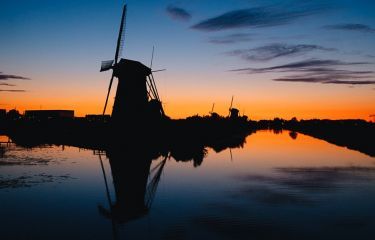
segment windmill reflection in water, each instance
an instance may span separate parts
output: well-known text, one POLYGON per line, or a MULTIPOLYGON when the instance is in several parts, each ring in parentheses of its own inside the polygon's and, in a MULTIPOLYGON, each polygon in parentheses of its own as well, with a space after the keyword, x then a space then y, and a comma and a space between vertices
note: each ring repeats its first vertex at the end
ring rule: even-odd
POLYGON ((126 147, 122 149, 118 148, 105 151, 94 151, 94 155, 98 155, 105 184, 106 196, 108 203, 108 208, 99 204, 98 209, 101 215, 111 220, 114 234, 117 235, 117 225, 131 221, 147 215, 152 205, 163 170, 167 161, 170 157, 170 154, 157 156, 153 153, 144 149, 135 150, 135 147, 126 147), (104 166, 102 156, 104 155, 108 158, 112 177, 115 198, 113 200, 108 184, 108 176, 104 166), (158 159, 158 162, 151 168, 152 159, 158 159))

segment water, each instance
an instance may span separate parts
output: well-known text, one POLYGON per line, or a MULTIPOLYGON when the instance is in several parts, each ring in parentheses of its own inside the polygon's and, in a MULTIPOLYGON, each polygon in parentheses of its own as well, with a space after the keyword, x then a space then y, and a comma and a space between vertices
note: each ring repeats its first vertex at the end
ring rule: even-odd
MULTIPOLYGON (((123 150, 106 154, 96 151, 64 146, 49 146, 27 149, 11 144, 2 143, 0 155, 0 239, 203 239, 373 239, 375 232, 375 159, 359 152, 340 147, 300 134, 296 136, 286 131, 278 134, 268 131, 259 131, 247 137, 243 148, 226 149, 217 153, 208 147, 203 162, 198 166, 188 159, 176 161, 173 157, 159 156, 150 163, 148 155, 140 151, 123 150), (105 179, 108 185, 108 198, 105 179)), ((7 141, 7 137, 1 136, 0 142, 7 141)))

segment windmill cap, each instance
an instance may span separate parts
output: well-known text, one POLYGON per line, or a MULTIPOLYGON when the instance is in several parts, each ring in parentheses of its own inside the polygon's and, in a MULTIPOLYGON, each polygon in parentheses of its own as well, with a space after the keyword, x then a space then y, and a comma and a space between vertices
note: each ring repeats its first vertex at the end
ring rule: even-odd
POLYGON ((127 59, 121 59, 114 67, 115 75, 129 74, 141 74, 147 76, 151 74, 151 69, 143 64, 141 62, 127 59))

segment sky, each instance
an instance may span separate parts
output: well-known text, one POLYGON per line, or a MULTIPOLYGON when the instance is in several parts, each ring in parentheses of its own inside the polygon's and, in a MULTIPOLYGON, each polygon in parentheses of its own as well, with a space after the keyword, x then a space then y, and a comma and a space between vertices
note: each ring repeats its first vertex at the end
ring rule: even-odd
MULTIPOLYGON (((304 119, 317 118, 341 119, 348 118, 374 119, 375 105, 375 2, 371 0, 222 0, 186 0, 172 1, 128 0, 124 46, 121 57, 139 61, 149 67, 153 45, 155 49, 152 70, 167 69, 153 74, 166 113, 173 118, 181 118, 197 114, 208 115, 214 103, 214 112, 227 116, 232 96, 234 96, 233 106, 253 120, 271 119, 275 117, 304 119)), ((22 112, 27 109, 73 109, 76 116, 102 113, 111 72, 99 72, 101 61, 114 59, 116 43, 124 0, 0 0, 0 109, 17 109, 22 112)), ((112 92, 107 113, 111 112, 115 90, 112 92)))

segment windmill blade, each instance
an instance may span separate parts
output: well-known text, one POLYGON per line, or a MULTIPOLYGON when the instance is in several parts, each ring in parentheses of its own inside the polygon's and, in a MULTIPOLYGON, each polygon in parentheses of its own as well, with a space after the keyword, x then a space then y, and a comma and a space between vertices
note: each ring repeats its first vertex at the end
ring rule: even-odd
POLYGON ((109 86, 107 94, 105 103, 103 113, 103 115, 105 115, 106 107, 107 107, 108 99, 110 94, 111 88, 113 82, 114 76, 114 72, 111 77, 109 86))
POLYGON ((121 21, 118 38, 117 40, 117 44, 115 56, 114 60, 116 65, 118 63, 118 59, 121 54, 124 44, 125 33, 126 19, 126 15, 127 5, 125 4, 123 8, 123 11, 121 21))
POLYGON ((107 61, 102 61, 101 66, 100 72, 106 71, 112 68, 114 60, 105 60, 107 61))
POLYGON ((232 97, 230 107, 229 109, 232 109, 233 101, 233 94, 232 97))
POLYGON ((233 94, 232 96, 231 102, 228 115, 229 118, 233 104, 233 94))
POLYGON ((166 156, 157 167, 157 170, 155 174, 152 178, 150 182, 147 186, 145 199, 147 208, 150 209, 152 205, 161 177, 164 167, 165 167, 168 156, 166 156))
POLYGON ((151 99, 157 99, 156 93, 155 92, 153 88, 153 84, 152 86, 151 81, 149 77, 147 81, 146 79, 146 84, 147 84, 149 96, 151 99))
POLYGON ((150 69, 152 69, 153 60, 154 56, 154 47, 153 45, 152 52, 152 53, 150 65, 150 69))
POLYGON ((213 113, 215 105, 215 103, 213 103, 212 108, 210 113, 213 113))
POLYGON ((160 69, 158 70, 153 70, 152 73, 156 72, 165 71, 167 70, 165 69, 160 69))
POLYGON ((150 80, 151 84, 153 87, 156 94, 156 96, 158 101, 161 102, 156 86, 154 78, 152 72, 150 72, 152 73, 148 76, 150 80))
MULTIPOLYGON (((118 59, 121 53, 124 42, 124 38, 126 21, 126 13, 127 5, 125 4, 123 8, 122 16, 120 26, 119 33, 117 41, 116 51, 114 61, 114 65, 112 61, 111 63, 111 67, 108 68, 109 61, 104 61, 104 65, 102 61, 102 69, 101 70, 105 71, 112 67, 118 63, 118 59)), ((108 102, 108 100, 110 93, 114 77, 114 72, 113 72, 111 77, 107 94, 103 112, 103 115, 105 115, 106 109, 108 102)))

